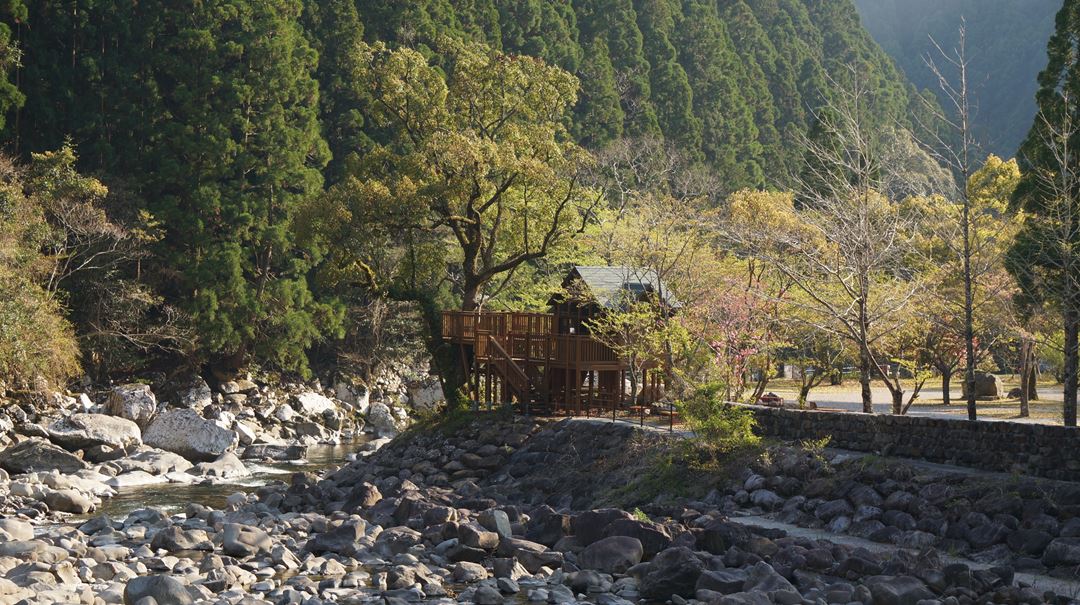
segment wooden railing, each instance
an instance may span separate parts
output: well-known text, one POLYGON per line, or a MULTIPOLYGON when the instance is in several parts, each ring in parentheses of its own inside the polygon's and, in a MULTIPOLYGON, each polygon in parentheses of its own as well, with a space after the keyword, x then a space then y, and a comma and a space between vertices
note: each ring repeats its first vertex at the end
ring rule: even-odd
POLYGON ((496 338, 504 353, 511 359, 528 364, 545 364, 616 365, 620 363, 618 355, 610 348, 587 335, 554 334, 554 315, 538 313, 473 313, 448 311, 443 313, 443 337, 446 341, 474 346, 475 359, 493 359, 501 353, 493 350, 491 338, 496 338))
POLYGON ((530 384, 528 376, 502 346, 496 337, 490 335, 485 339, 492 364, 509 383, 521 398, 527 398, 530 384))
POLYGON ((442 316, 442 338, 458 342, 473 343, 477 332, 497 335, 522 334, 551 335, 554 331, 554 316, 546 313, 492 312, 480 312, 443 311, 442 316))

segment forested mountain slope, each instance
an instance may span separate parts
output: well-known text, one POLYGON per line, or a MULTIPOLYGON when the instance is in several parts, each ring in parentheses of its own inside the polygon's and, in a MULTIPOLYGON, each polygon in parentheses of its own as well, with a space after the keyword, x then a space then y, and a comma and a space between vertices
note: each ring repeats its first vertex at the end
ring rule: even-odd
MULTIPOLYGON (((78 252, 93 257, 123 244, 122 258, 43 291, 36 302, 69 309, 70 331, 108 353, 123 347, 135 361, 153 350, 237 366, 250 361, 271 368, 306 371, 309 353, 331 359, 337 346, 367 349, 362 331, 373 301, 421 301, 434 322, 434 309, 473 302, 482 285, 562 245, 563 263, 574 261, 565 207, 578 191, 579 160, 623 140, 633 149, 678 149, 680 174, 706 173, 721 185, 709 188, 711 203, 744 187, 786 188, 803 160, 800 139, 814 129, 814 111, 839 88, 857 81, 865 94, 860 118, 878 133, 911 121, 923 101, 861 25, 852 0, 205 0, 188 4, 167 0, 13 0, 0 6, 0 139, 31 172, 11 181, 44 211, 93 208, 100 239, 76 232, 65 242, 65 219, 28 253, 63 265, 78 252), (521 225, 506 226, 500 205, 459 211, 480 196, 499 202, 511 188, 521 225), (392 115, 381 85, 403 92, 408 116, 392 115), (506 164, 508 176, 496 183, 487 167, 506 164), (543 232, 535 216, 550 211, 551 231, 543 232), (511 114, 486 123, 486 111, 511 114)), ((110 364, 104 355, 86 355, 104 375, 110 364)), ((583 231, 596 216, 574 205, 583 231)), ((0 252, 0 268, 16 256, 0 252)))
MULTIPOLYGON (((282 51, 291 55, 291 67, 279 69, 279 80, 250 85, 292 88, 315 76, 319 83, 321 132, 333 156, 325 175, 331 182, 340 175, 347 155, 362 155, 366 136, 361 99, 363 85, 348 79, 350 44, 357 39, 386 41, 430 49, 441 35, 471 38, 507 52, 534 55, 576 74, 583 83, 572 132, 588 148, 598 149, 623 136, 660 134, 711 168, 733 188, 781 183, 799 158, 795 137, 807 130, 813 110, 832 85, 827 74, 841 81, 852 78, 847 65, 859 65, 858 74, 877 94, 876 111, 881 122, 904 121, 915 106, 910 86, 861 26, 849 0, 309 0, 277 0, 276 18, 300 21, 305 41, 286 37, 282 51)), ((253 2, 212 2, 217 6, 182 23, 165 2, 43 0, 29 4, 29 14, 12 25, 24 53, 18 81, 27 99, 17 118, 9 121, 6 137, 22 152, 56 148, 70 136, 91 168, 128 174, 146 169, 147 148, 168 129, 167 120, 184 102, 168 83, 188 76, 244 79, 245 73, 196 59, 202 53, 211 53, 218 19, 231 12, 240 16, 236 28, 257 21, 253 2)), ((223 103, 201 108, 210 124, 230 110, 223 103)))
POLYGON ((903 70, 910 81, 920 88, 936 89, 937 81, 923 59, 931 48, 930 35, 948 50, 956 46, 961 18, 967 22, 967 49, 971 65, 971 89, 977 104, 975 119, 976 136, 986 152, 1009 158, 1014 154, 1031 126, 1035 111, 1036 76, 1046 63, 1046 45, 1054 26, 1054 17, 1061 4, 1061 0, 855 0, 865 27, 903 70))

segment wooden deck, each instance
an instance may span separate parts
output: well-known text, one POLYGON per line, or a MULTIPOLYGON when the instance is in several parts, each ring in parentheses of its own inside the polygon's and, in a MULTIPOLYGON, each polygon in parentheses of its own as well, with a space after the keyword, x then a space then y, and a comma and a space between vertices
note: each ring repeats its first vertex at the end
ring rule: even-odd
MULTIPOLYGON (((629 404, 622 388, 630 366, 610 348, 587 335, 558 333, 559 320, 556 315, 544 313, 482 312, 478 313, 448 311, 443 313, 442 337, 444 341, 459 347, 465 375, 470 377, 470 391, 475 402, 518 402, 525 409, 544 413, 585 415, 614 412, 629 404)), ((657 385, 655 375, 653 381, 654 393, 657 385)))

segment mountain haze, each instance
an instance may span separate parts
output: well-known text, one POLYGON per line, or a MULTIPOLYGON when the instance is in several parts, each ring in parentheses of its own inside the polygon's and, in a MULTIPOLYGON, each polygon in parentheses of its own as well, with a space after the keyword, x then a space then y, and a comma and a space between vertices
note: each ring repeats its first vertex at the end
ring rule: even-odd
POLYGON ((937 81, 923 59, 932 49, 930 36, 948 51, 956 47, 958 30, 963 18, 967 27, 967 51, 971 68, 971 91, 976 103, 974 122, 975 133, 985 152, 1007 157, 1014 155, 1031 126, 1035 113, 1036 76, 1046 64, 1046 45, 1054 27, 1054 17, 1061 5, 1061 0, 855 0, 865 27, 917 87, 937 91, 937 81))

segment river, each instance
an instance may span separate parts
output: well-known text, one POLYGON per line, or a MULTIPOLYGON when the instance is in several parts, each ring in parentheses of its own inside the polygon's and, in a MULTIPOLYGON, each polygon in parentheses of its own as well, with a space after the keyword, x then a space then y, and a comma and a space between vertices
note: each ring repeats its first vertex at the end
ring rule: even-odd
POLYGON ((362 446, 372 440, 371 435, 361 434, 356 438, 338 445, 317 445, 309 447, 307 459, 290 462, 274 462, 244 461, 252 475, 246 477, 212 483, 199 483, 193 484, 171 483, 118 489, 115 497, 103 500, 102 505, 87 517, 92 517, 104 514, 114 519, 122 518, 135 510, 152 507, 168 514, 182 510, 188 504, 194 502, 219 510, 224 509, 229 496, 238 492, 252 492, 269 483, 276 481, 288 482, 292 474, 299 472, 318 472, 344 464, 350 455, 360 450, 362 446))

